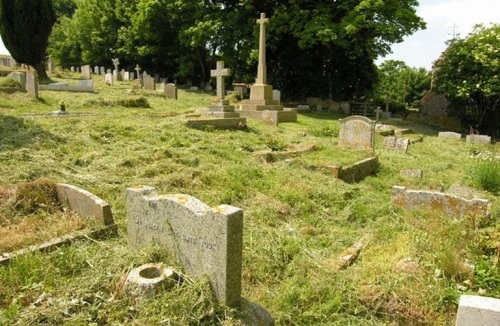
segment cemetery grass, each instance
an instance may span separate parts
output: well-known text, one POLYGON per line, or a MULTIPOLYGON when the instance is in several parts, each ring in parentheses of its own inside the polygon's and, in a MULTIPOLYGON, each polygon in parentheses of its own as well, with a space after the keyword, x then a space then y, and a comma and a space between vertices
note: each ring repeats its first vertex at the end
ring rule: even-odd
MULTIPOLYGON (((5 187, 42 178, 76 185, 110 202, 120 236, 101 240, 85 239, 45 254, 35 253, 21 257, 0 270, 0 324, 11 325, 41 324, 94 325, 116 324, 145 325, 237 325, 242 312, 219 305, 214 299, 207 280, 187 277, 185 282, 148 300, 132 300, 123 291, 124 280, 130 270, 145 263, 163 261, 182 271, 172 254, 153 247, 140 252, 131 252, 127 249, 125 190, 129 186, 147 185, 156 187, 160 194, 183 193, 191 195, 213 206, 228 204, 244 209, 244 224, 242 296, 266 308, 275 318, 278 325, 453 325, 459 296, 464 292, 500 297, 499 249, 500 245, 498 191, 488 185, 498 180, 498 169, 478 169, 478 155, 486 152, 498 156, 498 145, 467 145, 464 141, 436 138, 438 130, 401 121, 424 137, 423 142, 412 144, 408 154, 384 148, 382 136, 376 136, 376 150, 380 164, 377 174, 352 185, 333 178, 323 165, 349 165, 371 155, 338 148, 338 116, 325 113, 299 115, 298 122, 273 127, 248 119, 248 129, 239 131, 195 130, 186 128, 183 123, 186 116, 211 103, 214 95, 180 90, 178 101, 166 99, 158 93, 133 89, 131 83, 121 82, 111 88, 95 77, 96 94, 40 91, 41 99, 30 99, 24 93, 0 94, 0 186, 5 187), (412 189, 443 191, 456 183, 472 187, 493 203, 491 216, 453 220, 429 210, 406 211, 391 205, 392 185, 400 185, 412 189), (272 163, 261 162, 255 154, 263 150, 285 151, 306 145, 313 144, 316 150, 272 163), (341 253, 364 236, 366 244, 355 263, 345 269, 335 269, 334 263, 341 253), (398 173, 404 169, 424 169, 424 179, 404 179, 398 173), (61 100, 66 101, 69 117, 57 118, 50 116, 61 100)), ((71 81, 77 76, 65 73, 59 76, 71 81)))

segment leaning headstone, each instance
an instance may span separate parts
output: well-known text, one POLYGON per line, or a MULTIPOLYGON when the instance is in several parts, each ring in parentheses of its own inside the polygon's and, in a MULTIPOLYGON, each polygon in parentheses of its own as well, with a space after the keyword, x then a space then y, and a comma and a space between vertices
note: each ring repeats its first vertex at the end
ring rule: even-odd
POLYGON ((26 89, 28 94, 33 97, 37 98, 39 97, 38 92, 38 79, 36 73, 27 70, 26 75, 26 89))
POLYGON ((86 80, 91 79, 91 69, 90 65, 85 65, 81 67, 82 69, 82 78, 86 80))
POLYGON ((154 91, 156 89, 155 80, 153 77, 146 75, 143 77, 144 89, 147 90, 152 90, 154 91))
POLYGON ((460 133, 452 132, 439 132, 438 135, 439 138, 448 138, 461 139, 461 135, 462 136, 460 133))
POLYGON ((469 295, 462 295, 459 302, 456 322, 456 326, 495 326, 500 324, 500 299, 488 297, 469 295))
POLYGON ((109 85, 113 85, 113 75, 110 73, 106 73, 105 76, 105 84, 109 85))
POLYGON ((469 143, 487 144, 491 144, 491 137, 486 135, 480 135, 472 134, 466 136, 466 142, 469 143))
POLYGON ((405 153, 407 153, 409 144, 410 142, 408 138, 400 138, 389 136, 391 137, 385 137, 384 140, 384 146, 387 148, 394 148, 404 152, 405 153))
POLYGON ((351 116, 347 118, 339 120, 340 121, 339 144, 341 146, 350 147, 354 148, 358 150, 374 150, 375 140, 375 122, 368 118, 363 116, 351 116))
POLYGON ((224 205, 212 208, 195 198, 188 195, 158 195, 153 187, 142 186, 137 188, 128 188, 126 192, 127 204, 127 228, 129 248, 138 249, 154 244, 175 252, 188 273, 194 276, 208 276, 217 297, 222 303, 231 306, 239 306, 241 299, 242 247, 243 221, 243 210, 232 206, 224 205))
POLYGON ((272 92, 272 98, 273 100, 279 102, 277 103, 281 103, 281 94, 280 90, 274 89, 272 92))
POLYGON ((171 98, 177 100, 178 98, 177 88, 175 84, 171 83, 169 83, 165 85, 164 89, 164 93, 167 98, 171 98))

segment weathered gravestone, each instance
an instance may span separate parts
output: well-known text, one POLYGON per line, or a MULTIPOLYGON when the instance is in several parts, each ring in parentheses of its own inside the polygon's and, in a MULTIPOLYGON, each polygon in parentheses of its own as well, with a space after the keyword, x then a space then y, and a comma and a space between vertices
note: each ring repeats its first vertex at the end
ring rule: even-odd
POLYGON ((7 77, 16 81, 20 84, 21 88, 22 91, 26 91, 26 74, 23 72, 22 72, 15 71, 8 74, 7 77))
POLYGON ((210 280, 213 289, 218 299, 225 304, 234 307, 240 304, 241 294, 242 252, 243 210, 232 206, 224 205, 212 208, 195 198, 188 195, 158 195, 153 187, 142 186, 138 188, 128 188, 126 192, 127 204, 127 229, 129 246, 133 249, 138 249, 154 244, 167 248, 175 252, 189 274, 195 276, 207 275, 210 280))
POLYGON ((272 99, 276 101, 280 104, 281 102, 281 94, 280 90, 274 89, 272 92, 272 99))
POLYGON ((105 67, 102 67, 102 65, 99 69, 99 73, 100 75, 104 75, 106 72, 105 67))
POLYGON ((363 116, 351 116, 347 118, 339 120, 340 121, 339 144, 340 146, 351 147, 360 150, 374 150, 375 144, 375 122, 368 118, 363 116))
POLYGON ((394 148, 399 150, 405 153, 407 153, 409 144, 410 142, 408 138, 400 138, 389 136, 391 137, 385 137, 384 140, 384 146, 387 148, 394 148))
POLYGON ((86 88, 93 89, 93 80, 91 79, 87 79, 89 80, 79 80, 78 83, 78 87, 81 87, 82 89, 86 88))
POLYGON ((87 80, 91 79, 91 69, 90 65, 85 65, 81 67, 82 77, 83 79, 87 80))
POLYGON ((71 66, 70 69, 71 72, 75 72, 75 67, 73 66, 71 66))
POLYGON ((496 326, 500 325, 500 300, 496 298, 485 297, 470 295, 462 295, 460 298, 455 326, 496 326))
POLYGON ((26 74, 26 89, 28 94, 33 97, 37 98, 39 97, 38 92, 38 80, 37 76, 35 72, 27 71, 26 74))
POLYGON ((122 81, 123 79, 118 69, 120 62, 118 58, 113 58, 112 61, 114 68, 115 68, 113 72, 113 79, 114 77, 116 81, 122 81))
POLYGON ((486 135, 480 135, 472 134, 466 136, 466 142, 469 143, 488 144, 492 143, 491 142, 491 137, 486 135))
POLYGON ((105 76, 105 84, 109 85, 113 85, 113 75, 110 73, 106 73, 105 76))
POLYGON ((171 83, 169 83, 165 85, 164 89, 164 93, 167 98, 171 98, 177 100, 178 98, 177 88, 175 84, 171 83))
POLYGON ((154 91, 156 89, 155 80, 154 78, 148 75, 144 75, 143 77, 144 89, 147 90, 152 90, 154 91))
POLYGON ((461 135, 462 136, 460 133, 452 132, 439 132, 438 135, 439 138, 448 138, 461 139, 461 135))
POLYGON ((123 77, 125 81, 129 81, 130 79, 130 73, 127 71, 126 70, 123 74, 123 77))
POLYGON ((98 66, 94 66, 94 74, 98 75, 99 73, 100 75, 100 71, 98 66))

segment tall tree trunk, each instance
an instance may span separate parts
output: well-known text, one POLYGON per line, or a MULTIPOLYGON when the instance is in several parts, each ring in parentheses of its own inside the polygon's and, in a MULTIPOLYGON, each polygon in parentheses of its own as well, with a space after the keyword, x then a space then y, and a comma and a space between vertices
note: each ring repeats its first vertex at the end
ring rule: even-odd
POLYGON ((202 80, 204 83, 208 81, 207 68, 206 60, 205 55, 205 49, 201 47, 198 46, 196 49, 197 49, 198 56, 200 67, 201 72, 202 76, 202 80))
POLYGON ((47 82, 50 81, 50 80, 45 69, 45 64, 44 66, 43 62, 39 62, 41 63, 38 63, 33 66, 35 69, 38 75, 39 81, 43 82, 47 82))

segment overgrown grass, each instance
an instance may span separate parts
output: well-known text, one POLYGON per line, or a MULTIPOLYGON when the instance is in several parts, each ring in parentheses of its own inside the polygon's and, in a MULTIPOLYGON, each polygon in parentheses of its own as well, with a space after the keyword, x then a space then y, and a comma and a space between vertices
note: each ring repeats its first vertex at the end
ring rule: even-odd
MULTIPOLYGON (((192 279, 147 301, 132 301, 123 293, 123 283, 130 269, 148 262, 161 261, 183 270, 171 255, 155 248, 139 253, 127 249, 125 188, 136 185, 152 185, 161 193, 187 193, 213 206, 225 203, 244 209, 243 296, 262 305, 274 315, 279 325, 453 325, 458 297, 464 292, 499 296, 498 249, 500 242, 498 234, 498 194, 486 188, 485 196, 493 202, 491 218, 456 221, 431 211, 404 211, 391 205, 392 185, 401 185, 412 189, 445 190, 456 183, 482 188, 471 180, 477 160, 470 156, 470 147, 463 141, 438 138, 436 129, 397 120, 389 121, 425 135, 423 142, 412 144, 407 154, 384 148, 382 136, 376 137, 376 151, 381 166, 376 174, 354 184, 345 184, 317 166, 326 165, 349 165, 372 154, 338 148, 338 120, 342 116, 323 113, 300 115, 297 122, 273 127, 250 119, 246 131, 192 130, 183 125, 185 117, 215 100, 214 94, 179 91, 179 101, 167 99, 158 92, 134 90, 131 82, 119 82, 112 87, 104 85, 103 76, 94 78, 96 94, 88 94, 42 91, 38 101, 17 92, 0 98, 0 186, 5 187, 43 177, 81 187, 110 202, 120 237, 99 241, 82 241, 47 254, 25 256, 0 269, 0 324, 24 325, 31 323, 79 325, 129 324, 214 325, 236 325, 241 312, 217 304, 205 279, 192 279), (355 264, 342 270, 333 270, 328 263, 365 234, 370 239, 355 264), (288 150, 312 143, 316 149, 285 161, 262 163, 254 153, 263 150, 288 150), (150 108, 108 104, 143 96, 150 108), (404 179, 398 172, 404 169, 424 169, 424 179, 404 179), (67 103, 69 116, 61 118, 50 115, 62 99, 67 103), (477 266, 473 272, 468 264, 477 266)), ((481 153, 494 151, 494 145, 476 149, 481 153)), ((60 77, 79 79, 78 75, 65 72, 60 77)))

